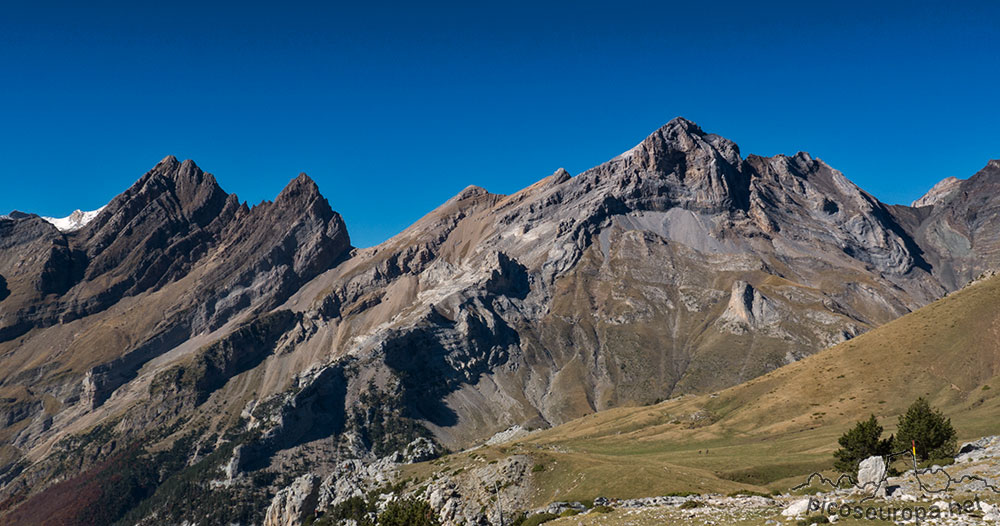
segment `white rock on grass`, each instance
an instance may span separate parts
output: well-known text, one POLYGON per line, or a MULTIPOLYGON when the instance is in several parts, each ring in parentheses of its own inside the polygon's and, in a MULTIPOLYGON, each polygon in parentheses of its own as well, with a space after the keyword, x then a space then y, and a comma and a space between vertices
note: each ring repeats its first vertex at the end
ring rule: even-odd
POLYGON ((983 460, 989 458, 1000 456, 1000 436, 987 436, 973 442, 963 444, 958 454, 955 458, 956 464, 983 460))
POLYGON ((793 517, 803 515, 805 515, 809 509, 810 499, 806 498, 795 501, 782 511, 781 514, 786 517, 793 517))
POLYGON ((886 472, 886 465, 884 459, 880 456, 872 456, 862 461, 859 466, 858 475, 858 484, 862 492, 880 497, 885 497, 885 485, 884 481, 886 472))
POLYGON ((994 505, 987 503, 981 503, 981 507, 984 514, 983 518, 987 521, 1000 522, 1000 506, 994 505))

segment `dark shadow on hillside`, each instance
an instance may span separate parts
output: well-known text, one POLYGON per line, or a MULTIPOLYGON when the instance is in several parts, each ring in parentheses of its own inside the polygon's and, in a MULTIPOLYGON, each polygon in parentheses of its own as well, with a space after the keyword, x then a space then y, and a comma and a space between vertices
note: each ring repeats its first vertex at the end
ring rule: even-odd
POLYGON ((282 416, 283 425, 277 433, 250 446, 250 450, 244 457, 243 470, 252 471, 268 467, 271 457, 279 451, 290 449, 317 440, 335 436, 344 431, 347 382, 343 368, 338 366, 325 369, 320 376, 295 396, 294 402, 282 416))
POLYGON ((464 333, 456 328, 457 324, 433 309, 421 326, 388 341, 383 348, 386 364, 396 372, 402 383, 408 417, 426 420, 439 427, 449 427, 458 424, 458 415, 445 403, 445 398, 465 384, 476 384, 480 377, 509 359, 509 349, 520 345, 520 337, 503 319, 489 311, 474 309, 467 305, 458 312, 464 323, 464 333), (492 327, 482 317, 493 316, 492 327))

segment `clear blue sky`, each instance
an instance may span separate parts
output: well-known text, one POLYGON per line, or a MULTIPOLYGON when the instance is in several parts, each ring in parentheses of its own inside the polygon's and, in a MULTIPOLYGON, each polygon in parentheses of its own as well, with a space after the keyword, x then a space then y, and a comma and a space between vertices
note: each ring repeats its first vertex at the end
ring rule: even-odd
POLYGON ((0 22, 0 211, 23 210, 52 216, 101 206, 168 154, 191 159, 250 204, 274 197, 299 171, 310 173, 334 208, 343 214, 356 246, 367 246, 386 239, 471 183, 502 193, 514 192, 563 166, 575 174, 625 151, 672 117, 682 115, 740 144, 743 155, 812 152, 884 201, 908 203, 944 176, 967 177, 1000 154, 1000 11, 993 2, 882 4, 834 2, 796 2, 756 5, 752 2, 611 2, 381 3, 289 2, 228 4, 162 2, 158 4, 95 2, 90 7, 5 1, 0 22))

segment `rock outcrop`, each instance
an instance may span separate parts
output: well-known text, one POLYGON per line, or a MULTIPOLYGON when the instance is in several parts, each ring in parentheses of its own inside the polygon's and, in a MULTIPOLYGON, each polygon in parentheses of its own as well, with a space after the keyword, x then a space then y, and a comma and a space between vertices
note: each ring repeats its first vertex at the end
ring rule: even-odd
POLYGON ((300 526, 308 516, 314 516, 318 500, 319 484, 318 478, 311 474, 307 474, 298 478, 287 488, 280 490, 275 496, 267 510, 263 524, 265 526, 300 526))
POLYGON ((996 219, 1000 213, 1000 205, 995 197, 1000 189, 1000 160, 991 160, 984 168, 968 179, 950 183, 940 183, 951 189, 934 200, 933 207, 910 210, 897 209, 899 217, 904 217, 906 230, 913 232, 915 243, 923 250, 936 278, 950 290, 959 288, 984 272, 997 269, 996 259, 1000 251, 1000 234, 995 227, 996 219))
POLYGON ((779 320, 780 314, 770 301, 745 281, 737 280, 733 284, 729 302, 726 309, 720 318, 723 323, 728 323, 741 328, 761 329, 767 326, 776 324, 779 320))
POLYGON ((912 202, 910 206, 915 208, 928 206, 932 206, 946 199, 957 190, 961 186, 962 180, 955 177, 947 177, 936 184, 923 196, 912 202))
POLYGON ((478 467, 471 471, 435 481, 428 486, 428 502, 443 524, 499 524, 501 514, 506 507, 507 520, 511 520, 512 510, 527 509, 533 487, 530 477, 531 459, 526 456, 516 455, 504 459, 497 463, 478 467))
POLYGON ((867 458, 860 463, 857 476, 857 484, 863 494, 879 497, 885 497, 886 493, 886 483, 885 483, 887 468, 885 461, 881 456, 873 456, 867 458))

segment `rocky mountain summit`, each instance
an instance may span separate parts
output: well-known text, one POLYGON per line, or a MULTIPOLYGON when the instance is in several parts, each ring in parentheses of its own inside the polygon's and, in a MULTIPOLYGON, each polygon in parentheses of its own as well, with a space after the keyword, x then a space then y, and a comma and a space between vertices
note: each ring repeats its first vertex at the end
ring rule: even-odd
POLYGON ((915 208, 927 206, 932 206, 950 196, 961 184, 962 180, 955 177, 947 177, 936 184, 923 196, 912 202, 910 206, 915 208))
POLYGON ((810 154, 743 157, 736 144, 678 117, 615 159, 573 177, 563 169, 510 196, 470 186, 396 236, 373 248, 353 249, 344 222, 305 174, 295 179, 272 201, 249 207, 194 164, 168 156, 77 230, 62 230, 34 214, 0 217, 0 500, 0 511, 12 525, 42 516, 53 523, 78 519, 98 506, 111 524, 260 523, 302 513, 302 498, 349 461, 373 463, 423 440, 454 450, 476 444, 512 426, 546 427, 613 406, 638 404, 735 385, 877 326, 943 296, 997 265, 1000 259, 999 164, 996 160, 969 179, 941 184, 912 207, 883 204, 810 154), (100 481, 112 470, 154 464, 155 471, 124 470, 131 500, 117 499, 100 481), (208 510, 229 509, 228 519, 208 510), (65 499, 58 509, 42 504, 65 499))

